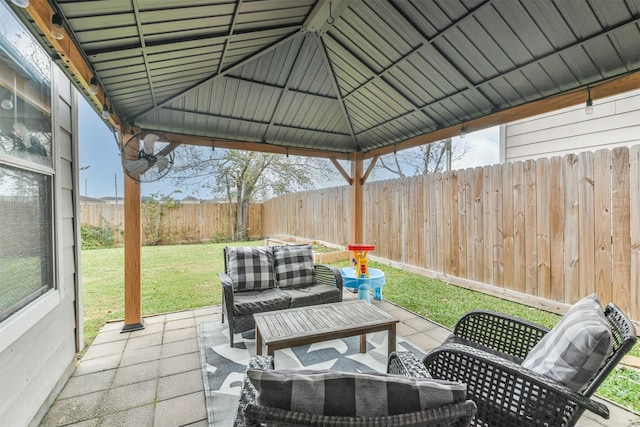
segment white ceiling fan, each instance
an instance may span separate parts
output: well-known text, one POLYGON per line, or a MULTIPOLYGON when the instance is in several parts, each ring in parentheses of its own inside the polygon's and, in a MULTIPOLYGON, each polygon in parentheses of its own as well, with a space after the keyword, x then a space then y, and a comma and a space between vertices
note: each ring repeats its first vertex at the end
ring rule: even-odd
POLYGON ((131 178, 139 182, 151 182, 159 180, 169 172, 173 165, 173 144, 161 133, 149 131, 144 131, 130 137, 128 141, 123 146, 121 154, 124 171, 131 178))

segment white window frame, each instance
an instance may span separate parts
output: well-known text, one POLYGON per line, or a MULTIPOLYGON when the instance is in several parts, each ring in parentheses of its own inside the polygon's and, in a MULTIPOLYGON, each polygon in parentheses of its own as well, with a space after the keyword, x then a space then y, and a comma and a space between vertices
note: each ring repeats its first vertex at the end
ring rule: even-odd
MULTIPOLYGON (((60 159, 56 142, 59 129, 57 118, 58 93, 56 82, 57 78, 56 65, 53 60, 49 60, 50 93, 51 109, 51 167, 47 166, 9 155, 0 152, 0 164, 14 167, 23 170, 51 177, 51 227, 52 281, 52 288, 20 309, 9 317, 0 322, 0 353, 4 351, 36 325, 59 306, 64 297, 64 291, 60 286, 61 281, 59 268, 61 250, 57 232, 61 227, 59 215, 60 210, 59 201, 60 190, 56 172, 59 168, 60 159)), ((24 26, 7 7, 11 16, 24 30, 24 26)), ((33 42, 38 43, 32 36, 33 42)), ((25 28, 25 33, 29 32, 25 28)))

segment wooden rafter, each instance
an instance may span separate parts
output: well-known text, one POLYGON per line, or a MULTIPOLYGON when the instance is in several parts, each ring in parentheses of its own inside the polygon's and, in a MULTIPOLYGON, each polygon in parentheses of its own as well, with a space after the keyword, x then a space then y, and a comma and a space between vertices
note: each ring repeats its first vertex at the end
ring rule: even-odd
POLYGON ((353 180, 340 164, 337 160, 338 159, 331 157, 333 158, 329 158, 334 166, 343 177, 349 185, 351 185, 353 180))
POLYGON ((159 130, 157 132, 164 134, 172 141, 178 143, 199 146, 262 152, 277 154, 287 154, 301 156, 321 158, 349 160, 350 156, 348 153, 324 150, 317 150, 282 146, 270 144, 244 141, 238 141, 189 135, 172 133, 159 130))

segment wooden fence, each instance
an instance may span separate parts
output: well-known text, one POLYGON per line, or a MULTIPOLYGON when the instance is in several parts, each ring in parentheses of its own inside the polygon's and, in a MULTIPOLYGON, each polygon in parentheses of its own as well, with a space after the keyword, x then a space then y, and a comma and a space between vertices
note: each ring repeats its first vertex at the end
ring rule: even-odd
MULTIPOLYGON (((174 208, 159 204, 155 205, 142 204, 141 209, 143 244, 222 241, 232 239, 231 215, 235 216, 235 206, 222 203, 207 203, 203 204, 182 204, 174 208)), ((109 204, 82 204, 80 209, 81 217, 81 224, 110 229, 115 243, 120 245, 123 241, 124 215, 123 205, 109 204)), ((250 237, 259 238, 263 237, 261 216, 262 204, 251 204, 249 210, 248 229, 250 237)))
MULTIPOLYGON (((640 146, 554 157, 366 184, 364 195, 365 243, 376 244, 375 257, 459 285, 560 312, 583 296, 597 291, 602 301, 614 301, 635 320, 640 320, 640 146)), ((349 233, 349 188, 345 186, 286 195, 250 207, 249 223, 250 235, 254 237, 289 235, 346 245, 349 233)), ((154 217, 143 207, 143 226, 147 240, 153 238, 162 217, 162 232, 176 241, 222 240, 231 238, 228 204, 184 205, 154 217)), ((122 229, 122 205, 81 205, 81 223, 122 229)))
MULTIPOLYGON (((427 271, 450 282, 558 311, 588 294, 597 292, 603 302, 613 301, 635 320, 640 320, 640 146, 534 160, 366 184, 364 195, 365 243, 376 243, 375 256, 403 265, 427 271)), ((285 195, 264 203, 262 229, 266 235, 287 234, 347 245, 349 216, 347 187, 285 195)))

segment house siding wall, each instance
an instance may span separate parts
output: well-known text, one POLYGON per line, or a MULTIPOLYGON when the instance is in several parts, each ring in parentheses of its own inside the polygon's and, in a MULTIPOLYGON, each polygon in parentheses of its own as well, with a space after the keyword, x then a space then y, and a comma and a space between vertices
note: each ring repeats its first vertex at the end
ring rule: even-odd
MULTIPOLYGON (((54 209, 57 288, 35 302, 35 307, 42 307, 41 314, 30 312, 29 317, 40 316, 33 326, 24 331, 0 352, 0 382, 2 390, 0 402, 0 424, 10 426, 21 426, 38 425, 75 368, 75 357, 81 337, 81 322, 78 315, 76 294, 79 287, 79 256, 76 221, 78 208, 75 203, 77 183, 74 167, 77 157, 77 142, 75 137, 76 97, 75 89, 61 71, 54 67, 53 87, 58 96, 53 96, 53 145, 56 174, 54 178, 54 209), (41 304, 44 298, 50 303, 41 304)), ((22 328, 19 322, 8 319, 9 328, 22 328)))
POLYGON ((501 152, 501 163, 557 156, 584 151, 595 151, 599 149, 610 149, 620 146, 631 146, 640 144, 640 89, 612 97, 594 100, 594 112, 590 115, 585 114, 584 104, 505 124, 502 129, 501 152))

